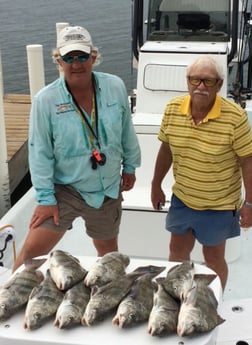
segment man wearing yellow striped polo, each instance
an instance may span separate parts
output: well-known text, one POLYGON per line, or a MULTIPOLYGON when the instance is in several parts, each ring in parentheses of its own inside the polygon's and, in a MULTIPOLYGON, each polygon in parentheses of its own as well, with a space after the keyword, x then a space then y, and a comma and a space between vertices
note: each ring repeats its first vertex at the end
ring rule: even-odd
POLYGON ((177 97, 170 101, 166 107, 158 137, 162 143, 157 156, 152 184, 151 197, 154 209, 158 209, 159 205, 165 203, 165 195, 162 189, 162 182, 172 164, 175 182, 172 189, 171 205, 166 218, 166 229, 171 232, 169 261, 181 261, 190 260, 190 254, 197 239, 202 245, 204 258, 207 266, 212 269, 219 275, 223 290, 226 284, 228 273, 228 268, 225 259, 225 249, 226 239, 240 235, 240 227, 246 228, 252 226, 252 135, 246 112, 237 104, 218 95, 223 83, 224 74, 221 65, 210 56, 202 56, 193 62, 187 69, 187 82, 189 94, 177 97), (245 191, 245 202, 242 201, 242 177, 245 191))

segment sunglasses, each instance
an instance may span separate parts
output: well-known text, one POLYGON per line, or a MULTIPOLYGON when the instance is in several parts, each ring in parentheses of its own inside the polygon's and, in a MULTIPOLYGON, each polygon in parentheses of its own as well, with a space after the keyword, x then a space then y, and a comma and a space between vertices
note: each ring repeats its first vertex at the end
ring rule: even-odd
POLYGON ((74 63, 75 61, 77 62, 81 62, 79 63, 85 62, 90 58, 90 54, 86 53, 81 54, 83 55, 75 56, 67 55, 61 56, 61 58, 65 63, 70 64, 74 63))
POLYGON ((188 76, 187 78, 190 84, 194 86, 199 86, 203 81, 203 84, 207 87, 212 87, 216 85, 219 80, 220 79, 214 78, 210 78, 202 79, 194 77, 192 77, 188 76))

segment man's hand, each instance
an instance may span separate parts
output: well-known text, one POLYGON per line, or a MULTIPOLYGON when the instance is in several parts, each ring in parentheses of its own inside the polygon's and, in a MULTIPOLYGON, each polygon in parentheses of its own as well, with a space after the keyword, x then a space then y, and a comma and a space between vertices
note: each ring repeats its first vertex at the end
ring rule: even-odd
POLYGON ((124 192, 122 191, 127 191, 131 190, 134 186, 136 179, 135 174, 132 174, 122 173, 121 184, 121 191, 124 192))
POLYGON ((245 205, 247 204, 243 204, 243 205, 240 210, 240 226, 245 230, 252 226, 252 208, 247 206, 245 205))
POLYGON ((54 221, 55 225, 59 225, 59 219, 58 206, 56 205, 52 205, 46 206, 42 205, 38 205, 35 209, 30 222, 30 228, 35 228, 37 227, 47 219, 51 217, 55 220, 54 221))

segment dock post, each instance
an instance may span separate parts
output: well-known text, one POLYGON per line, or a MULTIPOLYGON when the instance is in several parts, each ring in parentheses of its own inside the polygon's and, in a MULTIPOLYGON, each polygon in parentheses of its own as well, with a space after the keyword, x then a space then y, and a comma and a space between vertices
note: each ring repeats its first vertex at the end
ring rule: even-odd
MULTIPOLYGON (((57 22, 56 25, 56 42, 58 38, 58 36, 60 31, 66 27, 70 25, 69 24, 68 22, 57 22)), ((56 45, 57 47, 57 44, 56 45)))
MULTIPOLYGON (((70 25, 69 24, 68 22, 60 22, 56 23, 56 46, 58 46, 58 43, 57 45, 58 40, 59 32, 66 27, 70 25)), ((63 76, 63 72, 62 68, 59 67, 59 64, 58 66, 59 72, 59 76, 63 76)), ((57 49, 53 52, 53 56, 56 53, 58 56, 58 51, 57 49)))
POLYGON ((5 127, 4 111, 3 100, 3 81, 2 66, 1 51, 0 54, 0 218, 10 209, 11 205, 10 194, 9 175, 8 168, 7 145, 5 127))
POLYGON ((39 44, 36 44, 32 45, 27 45, 26 48, 27 52, 28 68, 29 81, 30 91, 31 100, 32 102, 34 96, 41 88, 45 86, 44 66, 43 55, 43 46, 39 44))

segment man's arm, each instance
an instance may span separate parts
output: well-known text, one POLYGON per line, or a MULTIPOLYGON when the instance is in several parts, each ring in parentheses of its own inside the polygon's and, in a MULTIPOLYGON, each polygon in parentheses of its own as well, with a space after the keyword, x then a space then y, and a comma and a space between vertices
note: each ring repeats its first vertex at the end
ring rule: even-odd
POLYGON ((152 178, 151 199, 153 207, 156 211, 159 207, 158 208, 159 203, 165 204, 165 195, 162 189, 162 182, 164 178, 169 170, 172 164, 172 154, 168 143, 163 142, 160 147, 157 157, 155 165, 153 179, 152 178))
POLYGON ((240 211, 240 218, 241 216, 240 223, 241 227, 246 228, 251 227, 252 225, 252 156, 248 156, 246 157, 240 158, 240 163, 242 171, 243 181, 245 192, 245 202, 242 207, 240 211), (248 205, 246 205, 246 202, 248 202, 248 205))

